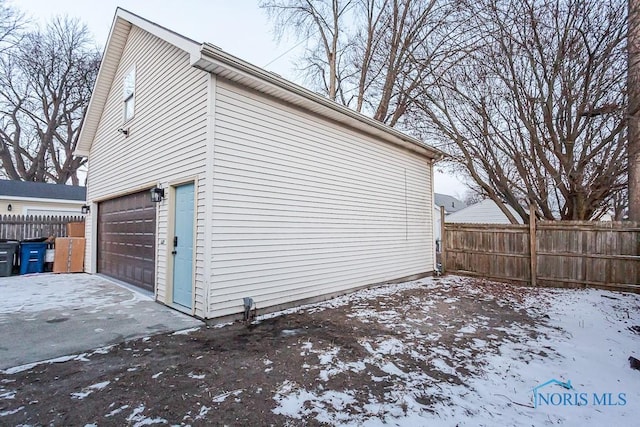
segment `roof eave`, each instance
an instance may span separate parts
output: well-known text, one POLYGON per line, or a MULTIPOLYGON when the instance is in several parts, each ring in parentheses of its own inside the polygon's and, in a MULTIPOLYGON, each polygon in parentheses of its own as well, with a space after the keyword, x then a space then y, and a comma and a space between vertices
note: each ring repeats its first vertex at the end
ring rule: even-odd
POLYGON ((187 52, 192 56, 199 51, 200 44, 168 29, 121 8, 117 8, 107 41, 104 53, 80 133, 78 143, 74 151, 74 155, 82 157, 88 157, 111 88, 131 27, 136 26, 187 52))
POLYGON ((204 42, 198 54, 191 54, 191 62, 194 67, 217 74, 224 74, 224 77, 239 81, 257 90, 266 93, 353 127, 380 138, 386 141, 418 153, 435 161, 440 160, 445 156, 443 152, 380 122, 296 84, 289 81, 275 74, 253 65, 223 51, 215 46, 204 42), (293 100, 291 95, 296 96, 293 100))

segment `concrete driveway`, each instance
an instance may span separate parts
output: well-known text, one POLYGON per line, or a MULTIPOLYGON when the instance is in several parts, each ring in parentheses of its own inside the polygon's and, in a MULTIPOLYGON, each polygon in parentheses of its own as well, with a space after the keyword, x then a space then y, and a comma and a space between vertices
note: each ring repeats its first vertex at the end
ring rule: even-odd
POLYGON ((100 277, 86 274, 38 274, 34 275, 0 278, 0 370, 12 367, 78 353, 118 343, 126 340, 201 326, 202 322, 155 302, 152 298, 100 277))

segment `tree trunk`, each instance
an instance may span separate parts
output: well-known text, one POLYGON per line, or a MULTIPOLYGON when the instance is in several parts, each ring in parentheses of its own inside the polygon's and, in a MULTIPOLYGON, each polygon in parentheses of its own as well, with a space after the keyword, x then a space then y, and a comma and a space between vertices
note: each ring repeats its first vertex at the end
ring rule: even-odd
POLYGON ((628 145, 629 167, 629 178, 628 182, 629 190, 629 219, 633 221, 640 221, 640 114, 639 110, 640 104, 640 16, 639 12, 640 4, 640 0, 629 0, 628 23, 628 96, 629 101, 628 108, 628 145))

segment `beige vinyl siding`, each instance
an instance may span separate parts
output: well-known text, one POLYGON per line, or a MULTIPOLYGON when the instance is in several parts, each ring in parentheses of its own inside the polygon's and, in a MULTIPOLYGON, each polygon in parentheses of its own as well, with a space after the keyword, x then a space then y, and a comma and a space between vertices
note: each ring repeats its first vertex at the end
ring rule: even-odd
POLYGON ((56 215, 54 216, 64 215, 81 216, 81 208, 85 203, 81 201, 67 203, 55 201, 48 201, 37 199, 32 201, 28 200, 16 200, 9 198, 0 198, 0 214, 23 215, 56 215), (7 208, 10 203, 13 209, 9 212, 7 208))
MULTIPOLYGON (((203 216, 206 160, 207 118, 207 90, 210 74, 189 66, 189 54, 134 26, 130 30, 106 103, 91 150, 87 199, 94 202, 151 187, 157 183, 166 188, 173 182, 192 178, 197 180, 197 218, 203 216), (136 70, 135 93, 135 113, 133 119, 123 124, 123 77, 135 63, 136 70), (123 127, 129 129, 129 137, 125 137, 116 130, 123 127)), ((167 281, 167 243, 169 239, 168 210, 172 203, 168 198, 158 204, 157 219, 157 256, 156 287, 158 300, 165 301, 167 281)), ((196 251, 195 262, 196 294, 195 315, 205 317, 203 278, 204 255, 204 223, 200 220, 196 220, 196 251)), ((89 250, 86 261, 88 271, 94 271, 89 250)), ((88 247, 95 251, 95 243, 88 242, 88 247)), ((92 238, 89 228, 88 238, 92 238)))
POLYGON ((242 311, 242 297, 253 297, 259 309, 429 271, 433 268, 433 234, 432 230, 431 165, 428 159, 277 102, 265 96, 218 78, 216 94, 213 211, 212 283, 210 293, 210 314, 213 318, 242 311))

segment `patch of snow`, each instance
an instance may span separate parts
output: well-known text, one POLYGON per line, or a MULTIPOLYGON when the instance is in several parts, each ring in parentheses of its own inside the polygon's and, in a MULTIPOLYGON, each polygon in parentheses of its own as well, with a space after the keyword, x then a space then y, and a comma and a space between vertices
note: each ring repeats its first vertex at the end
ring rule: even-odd
POLYGON ((487 341, 481 339, 475 338, 473 338, 472 343, 472 347, 475 349, 481 349, 487 346, 487 341))
POLYGON ((391 362, 386 363, 380 367, 382 371, 388 374, 399 377, 401 378, 405 376, 405 372, 404 372, 398 368, 395 364, 391 362))
POLYGON ((134 409, 130 415, 125 419, 130 422, 134 422, 133 427, 139 427, 147 425, 160 424, 168 424, 167 420, 162 418, 153 418, 145 417, 143 414, 145 407, 144 405, 140 405, 134 409))
POLYGON ((306 342, 301 345, 302 351, 300 352, 300 356, 305 356, 310 353, 313 347, 313 344, 309 341, 306 342))
POLYGON ((334 358, 335 357, 336 357, 339 351, 339 347, 335 347, 325 352, 318 355, 320 365, 326 365, 331 363, 334 358))
POLYGON ((233 322, 226 322, 224 323, 218 323, 212 326, 208 326, 208 328, 213 328, 215 329, 222 328, 233 325, 235 323, 233 322))
POLYGON ((31 363, 10 368, 4 370, 0 370, 0 372, 7 375, 11 375, 33 369, 35 367, 42 364, 62 363, 74 360, 77 361, 90 361, 86 357, 88 353, 84 353, 76 355, 68 355, 42 361, 36 362, 31 363))
POLYGON ((1 394, 0 395, 0 399, 7 400, 15 399, 16 393, 16 391, 8 391, 1 394))
POLYGON ((320 394, 299 389, 296 384, 286 380, 280 387, 274 398, 279 405, 271 411, 274 413, 287 416, 292 418, 299 419, 312 415, 318 422, 332 425, 341 424, 348 420, 348 413, 344 412, 349 406, 356 402, 353 391, 340 392, 336 391, 327 391, 320 394))
POLYGON ((12 410, 7 410, 0 412, 0 417, 4 417, 6 416, 15 414, 24 409, 24 406, 21 406, 17 408, 12 410))
POLYGON ((99 390, 103 389, 104 388, 111 383, 109 382, 111 381, 105 381, 103 382, 97 383, 90 386, 89 387, 90 389, 99 390))
POLYGON ((93 391, 97 390, 101 390, 105 388, 106 386, 110 384, 110 381, 106 381, 98 383, 97 383, 84 388, 82 391, 78 392, 71 393, 71 397, 74 399, 81 400, 85 398, 90 395, 93 391))
POLYGON ((204 374, 194 374, 193 372, 189 372, 188 375, 189 378, 196 379, 204 379, 206 375, 204 374))
POLYGON ((245 389, 238 389, 236 390, 222 393, 218 395, 213 397, 212 400, 213 403, 221 403, 225 401, 227 397, 228 397, 232 395, 237 396, 241 394, 244 390, 245 389))
POLYGON ((153 375, 152 374, 152 379, 156 379, 161 375, 163 374, 163 371, 161 371, 157 373, 153 375))
POLYGON ((179 335, 187 335, 200 329, 200 327, 191 327, 193 328, 189 328, 177 331, 171 334, 172 335, 176 336, 179 335))
POLYGON ((431 361, 432 366, 436 369, 444 373, 450 374, 454 374, 455 373, 455 369, 453 368, 442 359, 438 358, 436 358, 431 361))
POLYGON ((471 334, 476 332, 477 330, 475 326, 473 325, 467 325, 462 328, 459 329, 459 332, 463 334, 471 334))
POLYGON ((71 393, 71 397, 74 399, 81 400, 89 396, 92 392, 91 390, 86 390, 88 391, 76 392, 71 393))
POLYGON ((194 417, 194 421, 195 420, 205 419, 203 418, 208 414, 211 409, 212 408, 203 405, 200 409, 199 413, 194 417))
POLYGON ((346 371, 360 372, 366 369, 366 365, 363 361, 351 362, 345 363, 341 361, 336 361, 338 362, 327 369, 321 369, 318 375, 318 378, 325 382, 329 380, 331 377, 346 371))
POLYGON ((106 354, 110 352, 114 347, 116 345, 108 345, 110 346, 101 347, 94 350, 93 350, 92 354, 106 354))
POLYGON ((441 356, 448 358, 451 358, 451 351, 443 347, 432 347, 430 350, 431 353, 436 355, 441 356))
MULTIPOLYGON (((124 405, 120 407, 113 410, 112 411, 105 415, 105 417, 111 417, 120 413, 125 410, 129 408, 129 405, 124 405)), ((110 407, 111 407, 115 404, 111 404, 110 407)))
POLYGON ((139 405, 139 406, 133 409, 132 413, 128 416, 126 420, 128 421, 132 421, 137 417, 144 412, 145 408, 145 406, 143 405, 139 405))

